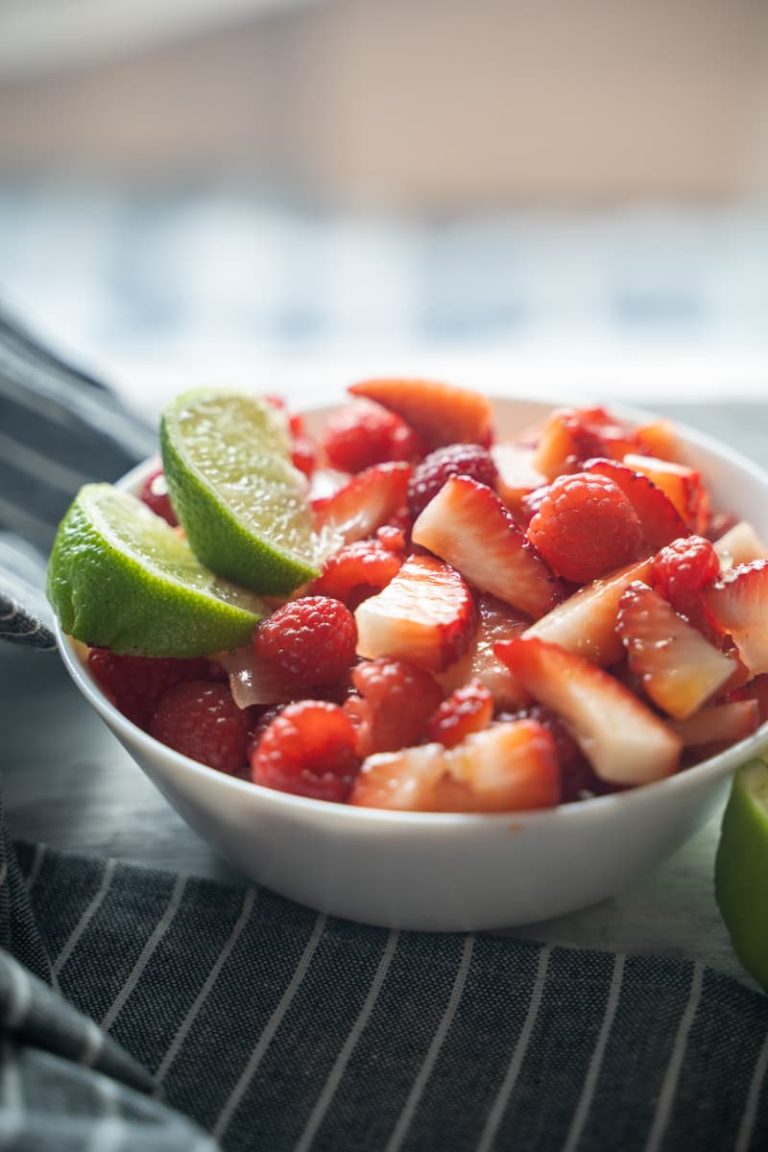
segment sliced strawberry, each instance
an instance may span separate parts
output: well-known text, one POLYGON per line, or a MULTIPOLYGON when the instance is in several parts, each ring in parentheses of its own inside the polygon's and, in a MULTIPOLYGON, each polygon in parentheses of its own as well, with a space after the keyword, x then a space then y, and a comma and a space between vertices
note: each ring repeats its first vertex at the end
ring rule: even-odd
POLYGON ((614 418, 602 408, 581 409, 561 408, 551 414, 542 431, 534 463, 535 468, 551 481, 561 474, 579 469, 584 461, 591 457, 607 457, 620 460, 628 452, 639 451, 640 445, 636 430, 614 418))
POLYGON ((665 419, 660 419, 636 428, 636 434, 639 447, 636 449, 640 454, 683 463, 683 449, 676 431, 672 422, 665 419))
POLYGON ((500 443, 493 446, 491 454, 497 469, 498 475, 496 486, 499 496, 515 517, 526 522, 531 518, 522 501, 534 491, 547 484, 546 478, 535 466, 536 449, 530 445, 515 443, 500 443))
POLYGON ((386 656, 410 661, 430 671, 443 670, 463 655, 471 644, 477 624, 477 612, 473 594, 460 574, 441 561, 430 556, 413 555, 407 559, 399 572, 381 593, 364 601, 356 611, 358 634, 358 654, 371 659, 386 656))
POLYGON ((359 540, 343 546, 325 561, 320 576, 308 585, 305 591, 307 595, 321 595, 337 599, 354 609, 366 598, 379 592, 394 578, 403 563, 404 553, 388 548, 378 540, 359 540))
POLYGON ((315 502, 313 506, 316 528, 337 534, 347 543, 368 537, 397 513, 405 502, 411 473, 411 467, 405 463, 384 463, 367 469, 352 478, 347 484, 321 503, 315 502))
POLYGON ((437 677, 446 691, 453 691, 471 680, 477 680, 489 690, 498 708, 517 708, 526 702, 526 697, 506 666, 497 657, 494 650, 496 642, 522 634, 529 625, 529 619, 491 595, 483 594, 478 598, 479 622, 474 641, 465 656, 437 677))
POLYGON ((440 704, 432 716, 427 727, 426 738, 430 741, 441 743, 445 747, 454 747, 470 735, 487 727, 493 718, 494 702, 491 692, 480 681, 473 679, 467 684, 458 688, 440 704))
POLYGON ((768 721, 768 674, 761 674, 750 681, 744 688, 740 690, 744 695, 744 699, 753 699, 757 703, 759 723, 762 724, 768 721))
POLYGON ((353 670, 351 678, 358 695, 352 695, 344 702, 344 709, 351 718, 356 729, 358 754, 363 758, 375 753, 395 750, 415 744, 426 738, 430 719, 442 703, 443 691, 431 674, 423 669, 404 661, 382 658, 375 660, 362 662, 353 670))
POLYGON ((768 672, 768 560, 759 560, 737 566, 723 576, 720 581, 704 592, 704 599, 712 619, 721 631, 731 636, 738 648, 740 656, 753 676, 768 672))
POLYGON ((416 811, 470 812, 504 812, 554 807, 560 800, 559 770, 553 737, 543 726, 530 719, 493 726, 472 735, 450 750, 436 743, 373 756, 366 760, 355 780, 349 802, 356 806, 416 811))
POLYGON ((629 566, 603 580, 585 586, 526 630, 526 636, 538 638, 550 644, 556 644, 568 651, 578 654, 603 667, 616 663, 623 656, 623 648, 615 626, 619 602, 626 588, 634 581, 647 579, 651 570, 651 558, 629 566))
POLYGON ((458 386, 429 380, 394 378, 368 380, 352 385, 348 390, 354 395, 372 400, 400 416, 421 436, 430 449, 458 442, 479 444, 487 448, 492 442, 493 411, 490 401, 482 395, 458 386))
POLYGON ((714 548, 720 559, 720 563, 723 570, 727 570, 735 566, 761 559, 768 559, 768 548, 758 536, 753 526, 748 521, 739 521, 715 541, 714 548))
POLYGON ((511 514, 491 488, 466 476, 453 476, 419 514, 412 531, 413 542, 427 548, 456 568, 472 585, 501 599, 536 619, 551 610, 563 597, 562 586, 516 525, 511 514))
POLYGON ((351 473, 356 473, 376 464, 392 461, 411 461, 424 453, 414 431, 396 415, 378 405, 362 401, 347 405, 328 418, 321 442, 331 467, 351 473))
POLYGON ((686 536, 689 530, 676 508, 662 490, 658 487, 643 473, 634 470, 623 463, 605 458, 594 458, 584 463, 584 471, 604 476, 613 481, 622 491, 632 506, 640 521, 646 543, 653 548, 660 548, 678 538, 686 536))
POLYGON ((757 701, 752 698, 736 701, 714 704, 702 709, 688 718, 671 722, 670 726, 677 732, 686 747, 707 745, 720 743, 730 745, 748 737, 756 731, 759 721, 759 711, 757 701))
POLYGON ((709 520, 709 498, 700 472, 692 468, 670 461, 642 455, 629 454, 624 457, 624 462, 628 467, 645 475, 659 488, 665 493, 691 531, 701 534, 706 532, 709 520))
POLYGON ((676 719, 686 719, 728 683, 737 668, 736 662, 705 639, 698 630, 677 614, 667 601, 647 585, 637 582, 630 585, 622 596, 617 617, 617 630, 626 648, 630 670, 640 681, 645 692, 658 707, 676 719))
POLYGON ((579 745, 561 719, 553 712, 540 704, 529 704, 513 713, 503 711, 496 716, 497 721, 504 722, 512 720, 531 719, 541 723, 551 734, 555 742, 561 777, 562 803, 574 802, 594 795, 605 794, 616 789, 597 777, 579 745))
POLYGON ((679 763, 681 740, 624 686, 606 672, 581 657, 533 637, 521 637, 497 644, 496 652, 530 695, 563 718, 599 777, 615 784, 637 785, 661 779, 674 773, 679 763))

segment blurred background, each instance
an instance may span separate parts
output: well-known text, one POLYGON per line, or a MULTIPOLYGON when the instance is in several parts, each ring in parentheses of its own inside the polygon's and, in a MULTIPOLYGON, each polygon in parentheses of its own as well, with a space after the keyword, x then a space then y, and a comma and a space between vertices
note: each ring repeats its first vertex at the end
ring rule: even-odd
POLYGON ((0 297, 63 349, 116 383, 137 406, 154 410, 179 387, 204 381, 250 384, 306 398, 337 391, 357 375, 423 371, 493 388, 593 392, 646 399, 768 396, 768 4, 763 0, 215 0, 0 0, 0 297))

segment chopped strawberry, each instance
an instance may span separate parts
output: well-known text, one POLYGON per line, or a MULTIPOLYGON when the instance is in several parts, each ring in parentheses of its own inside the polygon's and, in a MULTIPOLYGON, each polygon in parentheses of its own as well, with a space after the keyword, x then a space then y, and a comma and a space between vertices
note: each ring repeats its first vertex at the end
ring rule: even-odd
POLYGON ((236 705, 227 686, 223 684, 190 680, 175 684, 167 689, 158 701, 149 725, 150 734, 165 745, 216 770, 229 774, 239 774, 245 762, 252 716, 236 705))
POLYGON ((413 526, 412 541, 435 553, 458 570, 474 586, 512 605, 535 619, 549 611, 563 596, 562 586, 516 525, 511 514, 496 494, 488 486, 466 476, 458 476, 450 479, 423 511, 413 526))
POLYGON ((753 699, 757 703, 759 723, 762 724, 768 721, 768 673, 757 676, 741 689, 739 691, 745 699, 753 699))
POLYGON ((507 668, 496 656, 494 646, 497 641, 510 638, 523 633, 530 623, 528 617, 514 610, 508 605, 488 594, 481 594, 478 599, 479 622, 474 641, 465 656, 436 676, 446 691, 453 691, 471 680, 477 680, 490 691, 496 706, 502 708, 516 708, 522 705, 526 698, 507 668))
POLYGON ((163 468, 158 468, 149 475, 142 486, 139 497, 154 513, 162 518, 173 527, 178 526, 178 520, 171 503, 165 476, 163 468))
POLYGON ((709 520, 709 497, 699 471, 675 462, 642 455, 630 454, 624 457, 624 462, 628 467, 645 475, 666 494, 690 530, 700 535, 706 532, 709 520))
POLYGON ((331 597, 354 609, 365 599, 381 591, 395 577, 403 562, 403 553, 386 547, 377 540, 358 540, 345 545, 326 560, 320 575, 306 588, 307 594, 331 597))
POLYGON ((617 484, 602 476, 583 471, 554 479, 539 509, 528 526, 528 538, 554 571, 566 580, 583 583, 602 577, 638 558, 643 548, 643 532, 638 516, 617 484))
POLYGON ((546 486, 548 480, 534 465, 536 451, 533 446, 515 443, 500 443, 494 445, 491 454, 498 473, 496 489, 501 499, 517 519, 527 523, 532 513, 528 512, 523 502, 527 498, 536 490, 546 486))
POLYGON ((426 735, 428 740, 440 743, 445 747, 454 747, 471 734, 486 728, 493 718, 494 702, 491 692, 480 681, 473 679, 467 684, 458 688, 445 700, 441 703, 430 719, 426 735))
POLYGON ((430 671, 443 670, 466 652, 475 634, 477 615, 473 594, 460 574, 434 557, 414 555, 406 560, 399 572, 381 593, 364 601, 356 611, 358 634, 358 655, 369 658, 387 656, 410 661, 430 671))
POLYGON ((159 699, 167 689, 177 683, 192 680, 217 680, 212 663, 204 658, 158 658, 117 654, 106 648, 92 648, 88 654, 89 670, 105 694, 126 717, 138 726, 146 729, 159 699))
POLYGON ((359 695, 349 697, 343 706, 356 728, 358 753, 363 758, 374 753, 394 750, 419 743, 426 735, 430 719, 442 703, 443 691, 429 672, 405 661, 380 658, 375 660, 362 662, 352 672, 352 682, 359 695))
POLYGON ((641 454, 671 461, 682 463, 683 450, 679 438, 671 421, 664 419, 660 419, 638 427, 635 430, 638 443, 637 451, 641 454))
POLYGON ((467 476, 491 488, 495 487, 498 474, 491 455, 487 449, 475 444, 453 444, 436 450, 428 455, 414 470, 408 489, 408 505, 411 517, 415 520, 432 499, 436 496, 452 476, 467 476))
POLYGON ((720 559, 712 543, 704 537, 691 535, 675 541, 663 548, 654 559, 651 574, 651 583, 678 613, 682 614, 707 637, 711 638, 711 630, 702 592, 717 579, 720 573, 720 559))
POLYGON ((601 408, 583 409, 561 408, 551 414, 542 431, 534 461, 534 467, 548 479, 553 480, 559 475, 580 469, 584 461, 591 457, 605 457, 620 459, 627 453, 638 450, 639 444, 636 431, 629 426, 617 421, 601 408))
POLYGON ((720 581, 704 591, 704 599, 710 615, 719 629, 733 638, 742 659, 753 676, 768 672, 768 560, 758 560, 747 564, 738 565, 725 574, 720 581))
POLYGON ((351 473, 357 473, 376 464, 394 461, 412 461, 424 455, 424 448, 414 430, 396 414, 377 404, 361 401, 344 407, 328 419, 321 443, 332 468, 351 473))
POLYGON ((386 523, 400 510, 406 499, 411 470, 407 463, 384 463, 367 469, 351 479, 346 485, 320 503, 314 501, 313 508, 317 530, 323 529, 338 534, 346 544, 370 536, 381 526, 386 523))
POLYGON ((589 459, 584 465, 585 471, 605 477, 617 484, 631 504, 640 521, 645 541, 649 547, 658 548, 688 534, 688 528, 670 499, 644 473, 636 471, 622 463, 605 458, 589 459))
POLYGON ((471 735, 451 750, 434 743, 370 757, 365 761, 353 786, 350 803, 357 806, 416 811, 471 812, 504 812, 554 807, 560 800, 559 770, 553 738, 544 727, 530 719, 493 726, 471 735))
POLYGON ((722 703, 717 703, 702 709, 688 718, 672 722, 671 725, 681 738, 685 747, 692 746, 711 745, 724 743, 730 745, 748 737, 756 731, 759 721, 759 711, 757 701, 752 698, 722 703))
POLYGON ((391 523, 378 528, 376 534, 376 540, 385 549, 396 554, 404 552, 406 548, 407 544, 405 531, 403 526, 391 523))
POLYGON ((629 667, 639 679, 645 692, 658 707, 676 719, 684 719, 690 716, 727 684, 737 668, 735 661, 707 641, 698 630, 677 614, 669 603, 645 584, 637 582, 630 585, 622 596, 617 617, 617 629, 627 651, 629 667))
POLYGON ((343 677, 354 662, 357 636, 354 618, 348 608, 340 601, 324 596, 305 596, 288 602, 258 624, 254 631, 253 643, 257 656, 272 663, 291 679, 299 683, 312 686, 333 684, 343 677))
POLYGON ((717 542, 728 532, 738 524, 738 519, 734 514, 711 510, 706 530, 703 534, 713 542, 717 542))
POLYGON ((568 651, 578 654, 603 667, 616 663, 623 656, 623 648, 615 626, 619 602, 626 588, 635 580, 647 580, 651 569, 651 559, 649 558, 625 568, 607 578, 585 586, 526 630, 526 636, 536 637, 550 644, 556 644, 568 651))
POLYGON ((761 559, 768 559, 768 548, 758 536, 753 526, 745 521, 739 521, 715 541, 714 548, 719 558, 721 567, 726 570, 738 565, 761 559))
POLYGON ((355 730, 349 718, 341 708, 326 701, 306 700, 284 707, 266 727, 251 753, 251 777, 254 783, 282 791, 322 800, 344 802, 347 798, 359 765, 355 730))
POLYGON ((294 438, 291 451, 292 464, 309 479, 311 478, 315 468, 317 457, 317 451, 316 446, 311 438, 304 434, 294 438))
POLYGON ((490 401, 485 397, 462 387, 430 380, 394 378, 366 380, 351 386, 349 390, 353 395, 374 401, 400 416, 420 435, 430 449, 459 442, 479 444, 487 448, 492 440, 493 411, 490 401))
POLYGON ((521 637, 496 644, 496 652, 530 695, 562 717, 600 778, 616 784, 639 785, 661 779, 674 773, 678 765, 681 746, 680 738, 626 688, 606 672, 581 657, 533 637, 521 637))
POLYGON ((539 704, 530 704, 513 713, 503 712, 497 714, 496 720, 502 722, 525 719, 537 721, 550 732, 555 743, 561 778, 562 803, 575 802, 589 795, 603 794, 614 789, 597 777, 579 745, 561 719, 552 711, 539 704))

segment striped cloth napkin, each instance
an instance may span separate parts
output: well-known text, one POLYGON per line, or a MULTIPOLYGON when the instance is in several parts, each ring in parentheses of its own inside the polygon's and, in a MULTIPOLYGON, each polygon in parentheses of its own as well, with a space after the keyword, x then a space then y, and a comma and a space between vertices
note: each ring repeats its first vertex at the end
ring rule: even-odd
MULTIPOLYGON (((269 1152, 485 1152, 502 1149, 614 1152, 731 1149, 741 1152, 768 1148, 768 999, 698 962, 564 949, 498 936, 387 932, 323 916, 257 888, 232 886, 9 842, 0 821, 0 1146, 21 1150, 265 1150, 269 1152)), ((153 446, 151 434, 92 379, 64 364, 0 316, 0 627, 8 639, 44 647, 51 644, 39 582, 42 555, 74 489, 87 479, 115 477, 153 446)))

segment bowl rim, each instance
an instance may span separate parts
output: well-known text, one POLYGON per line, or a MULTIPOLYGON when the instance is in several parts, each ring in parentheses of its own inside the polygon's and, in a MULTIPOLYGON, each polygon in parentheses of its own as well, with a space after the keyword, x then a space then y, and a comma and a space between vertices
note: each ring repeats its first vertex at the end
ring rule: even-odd
MULTIPOLYGON (((112 730, 151 757, 168 757, 178 768, 206 781, 216 780, 218 786, 278 808, 310 817, 386 825, 400 824, 429 832, 439 829, 472 829, 501 825, 534 827, 567 818, 588 820, 594 815, 608 813, 618 806, 627 812, 655 802, 659 796, 714 782, 726 776, 768 747, 768 719, 750 736, 710 758, 660 780, 608 794, 562 803, 552 808, 491 813, 423 812, 370 808, 310 798, 273 789, 218 771, 163 744, 125 717, 104 694, 88 672, 81 654, 85 646, 64 633, 54 616, 54 634, 63 663, 79 690, 112 730)), ((717 456, 739 469, 750 473, 768 490, 768 471, 715 438, 674 419, 674 428, 685 442, 717 456)), ((550 409, 574 403, 560 393, 531 396, 522 394, 487 395, 494 408, 522 403, 550 409)), ((654 411, 589 397, 579 407, 601 402, 611 413, 638 424, 665 418, 654 411)), ((157 453, 134 466, 115 483, 116 488, 132 491, 159 465, 157 453)), ((345 400, 302 408, 301 415, 318 418, 331 414, 345 400)))

